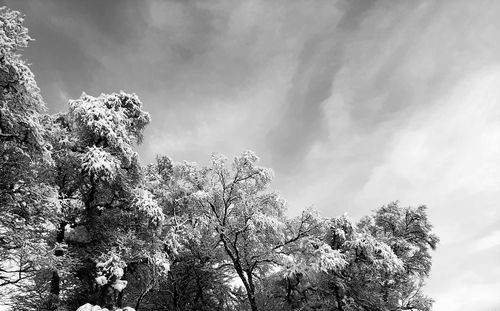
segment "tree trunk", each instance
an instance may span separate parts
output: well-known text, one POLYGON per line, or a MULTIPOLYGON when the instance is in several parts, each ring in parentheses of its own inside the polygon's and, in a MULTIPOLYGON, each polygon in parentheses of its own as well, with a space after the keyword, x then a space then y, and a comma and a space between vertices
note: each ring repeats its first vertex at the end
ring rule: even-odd
POLYGON ((339 311, 343 311, 343 295, 341 295, 339 291, 339 287, 335 285, 334 287, 335 299, 337 303, 338 309, 339 311))
POLYGON ((140 305, 142 300, 153 287, 154 282, 152 281, 151 281, 141 294, 137 300, 135 307, 135 310, 138 311, 139 311, 140 305))
POLYGON ((255 287, 253 283, 252 275, 250 271, 244 271, 241 265, 240 259, 237 251, 235 248, 235 255, 228 245, 229 244, 225 237, 223 233, 221 233, 220 238, 223 243, 225 250, 228 255, 233 263, 233 265, 238 275, 242 281, 247 293, 247 297, 251 307, 251 311, 258 311, 258 309, 255 297, 255 287), (248 279, 245 276, 245 272, 247 273, 248 279))
MULTIPOLYGON (((50 310, 56 310, 59 304, 60 286, 60 278, 59 273, 56 268, 52 273, 51 281, 50 285, 50 300, 49 302, 50 310)), ((59 226, 59 230, 56 237, 56 243, 62 243, 64 240, 64 233, 65 227, 67 223, 62 221, 59 226)), ((64 255, 63 251, 59 249, 55 249, 54 256, 59 257, 64 255)))
POLYGON ((100 290, 99 295, 99 305, 102 307, 109 308, 107 309, 114 310, 116 306, 117 307, 116 299, 118 295, 117 291, 110 285, 109 284, 105 284, 100 290))
POLYGON ((174 311, 178 311, 179 310, 179 306, 177 285, 177 281, 175 278, 173 281, 173 299, 174 311))
POLYGON ((238 260, 233 260, 234 267, 238 275, 242 281, 246 291, 248 300, 250 304, 251 308, 252 311, 258 311, 258 309, 255 297, 255 289, 251 275, 252 274, 251 273, 246 275, 250 275, 247 279, 245 276, 245 274, 238 260))
POLYGON ((50 290, 49 305, 50 310, 55 310, 57 309, 59 304, 60 284, 60 279, 59 275, 57 271, 53 271, 52 274, 50 286, 50 290))
POLYGON ((258 311, 258 309, 255 296, 255 286, 254 286, 252 273, 250 271, 246 271, 248 281, 248 285, 247 294, 250 304, 251 308, 252 311, 258 311))

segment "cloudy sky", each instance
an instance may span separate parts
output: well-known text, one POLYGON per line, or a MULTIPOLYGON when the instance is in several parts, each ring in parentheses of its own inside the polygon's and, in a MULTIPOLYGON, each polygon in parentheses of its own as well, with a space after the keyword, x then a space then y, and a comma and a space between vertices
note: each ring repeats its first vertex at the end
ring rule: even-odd
POLYGON ((426 204, 441 242, 434 256, 434 266, 426 291, 436 299, 435 311, 473 310, 480 311, 500 310, 500 60, 500 1, 475 0, 407 1, 392 0, 264 1, 98 1, 13 0, 1 2, 26 14, 26 24, 35 40, 23 54, 29 60, 51 113, 65 110, 69 98, 77 98, 83 92, 94 95, 122 90, 137 93, 153 117, 144 143, 139 150, 144 163, 151 161, 156 154, 167 154, 175 160, 206 162, 213 152, 233 156, 246 149, 257 151, 264 165, 274 168, 276 175, 274 186, 288 201, 291 216, 310 204, 327 216, 335 216, 346 212, 355 219, 386 203, 399 199, 404 206, 426 204))

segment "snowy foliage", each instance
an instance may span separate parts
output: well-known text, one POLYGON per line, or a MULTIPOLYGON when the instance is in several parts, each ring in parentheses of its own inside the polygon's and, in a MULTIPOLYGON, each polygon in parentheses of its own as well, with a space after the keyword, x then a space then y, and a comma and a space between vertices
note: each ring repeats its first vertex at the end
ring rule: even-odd
POLYGON ((151 222, 154 226, 159 227, 164 223, 165 217, 162 210, 158 205, 157 201, 153 197, 152 193, 144 189, 137 189, 133 192, 135 193, 135 198, 133 202, 133 206, 141 212, 145 213, 151 222))
POLYGON ((142 131, 150 120, 149 114, 142 110, 142 104, 138 97, 134 94, 127 94, 123 92, 107 95, 102 93, 98 98, 83 93, 79 99, 70 101, 70 113, 80 132, 82 139, 98 146, 108 148, 120 156, 126 166, 130 165, 136 158, 136 154, 132 148, 132 144, 142 142, 142 131))
MULTIPOLYGON (((101 307, 97 305, 93 305, 89 303, 86 304, 81 306, 75 311, 112 311, 106 308, 101 308, 101 307)), ((124 307, 126 308, 122 308, 114 309, 113 311, 134 311, 136 310, 130 307, 124 307)))
POLYGON ((0 7, 0 53, 3 55, 10 53, 15 52, 20 49, 26 48, 28 45, 28 43, 31 39, 28 34, 28 29, 21 24, 25 21, 23 15, 19 12, 11 10, 5 7, 0 7))
POLYGON ((83 155, 82 164, 82 168, 84 172, 96 179, 101 179, 107 181, 112 181, 116 176, 119 165, 116 158, 106 151, 101 147, 92 146, 87 149, 87 152, 83 155))
POLYGON ((323 243, 316 248, 312 253, 312 257, 317 259, 310 264, 313 270, 326 272, 331 271, 339 271, 347 265, 347 261, 343 257, 343 256, 338 250, 334 250, 328 245, 323 243))
POLYGON ((115 254, 112 253, 108 259, 102 258, 106 261, 101 261, 96 264, 98 271, 98 275, 95 279, 96 285, 103 286, 108 285, 120 292, 126 287, 128 282, 125 280, 121 280, 124 274, 124 268, 126 267, 126 263, 120 258, 115 254))
POLYGON ((377 240, 369 235, 363 234, 356 235, 354 239, 345 243, 347 247, 355 251, 357 256, 361 256, 376 267, 386 269, 390 272, 394 272, 401 271, 403 267, 402 261, 396 256, 391 248, 386 244, 377 240))
POLYGON ((40 124, 40 113, 46 109, 33 75, 30 69, 20 57, 19 50, 26 47, 31 39, 26 28, 22 25, 24 16, 20 13, 1 6, 0 11, 0 141, 15 141, 22 150, 36 149, 38 152, 29 155, 42 154, 46 156, 46 147, 42 137, 43 130, 40 124))
POLYGON ((54 268, 55 262, 51 253, 54 244, 51 240, 52 235, 48 228, 53 228, 61 207, 55 198, 57 191, 49 178, 52 165, 50 160, 49 147, 43 137, 44 129, 40 122, 45 106, 33 74, 19 53, 31 40, 23 24, 23 17, 20 13, 1 6, 0 11, 0 205, 1 209, 0 226, 0 297, 6 301, 10 301, 11 293, 31 286, 39 271, 54 268))

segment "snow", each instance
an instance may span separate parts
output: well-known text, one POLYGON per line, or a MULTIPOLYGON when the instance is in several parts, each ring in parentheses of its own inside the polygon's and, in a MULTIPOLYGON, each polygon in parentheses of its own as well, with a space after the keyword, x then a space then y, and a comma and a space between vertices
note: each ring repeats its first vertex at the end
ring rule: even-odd
POLYGON ((161 207, 159 206, 152 193, 144 189, 138 188, 134 190, 135 194, 134 206, 140 211, 144 213, 149 217, 151 222, 157 226, 160 226, 165 221, 165 216, 161 207))
MULTIPOLYGON (((109 311, 109 309, 105 308, 101 308, 101 307, 97 305, 93 305, 89 303, 86 304, 81 306, 75 311, 109 311)), ((114 310, 117 311, 135 311, 135 309, 130 307, 124 307, 122 310, 121 308, 114 310)))
POLYGON ((105 285, 108 282, 106 277, 104 276, 100 276, 96 278, 95 279, 96 283, 101 286, 105 285))
POLYGON ((115 158, 111 154, 100 147, 93 146, 88 148, 87 152, 84 154, 83 159, 82 167, 88 174, 103 178, 105 180, 111 180, 115 178, 118 165, 115 158))
POLYGON ((126 287, 128 282, 125 280, 117 280, 112 286, 112 287, 120 292, 126 287))
POLYGON ((123 269, 119 267, 115 267, 112 271, 112 274, 116 276, 119 280, 124 275, 124 271, 123 269))

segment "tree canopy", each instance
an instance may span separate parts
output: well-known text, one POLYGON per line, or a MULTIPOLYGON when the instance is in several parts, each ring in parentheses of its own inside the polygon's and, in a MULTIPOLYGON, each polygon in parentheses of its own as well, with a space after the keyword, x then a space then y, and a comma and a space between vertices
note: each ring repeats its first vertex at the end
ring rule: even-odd
POLYGON ((174 161, 163 154, 153 163, 141 166, 135 146, 141 142, 150 117, 137 96, 123 91, 94 97, 84 93, 77 99, 69 101, 67 112, 51 115, 45 114, 45 105, 32 73, 20 55, 20 50, 27 47, 30 38, 21 13, 2 7, 0 13, 0 293, 11 310, 66 310, 70 311, 111 310, 317 310, 361 311, 382 310, 431 310, 433 300, 423 295, 422 288, 431 268, 431 254, 438 242, 427 215, 425 206, 403 207, 394 202, 374 210, 372 214, 354 222, 345 215, 331 218, 322 216, 312 209, 306 209, 297 217, 287 216, 285 200, 271 188, 273 170, 260 166, 258 155, 248 150, 230 160, 222 155, 213 155, 208 166, 184 161, 174 161))

